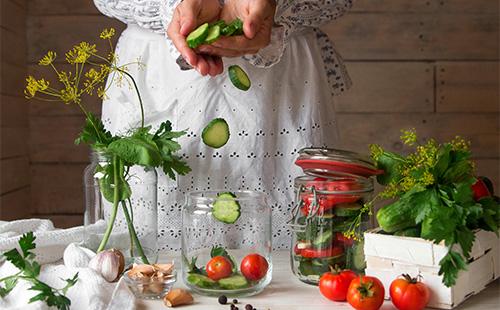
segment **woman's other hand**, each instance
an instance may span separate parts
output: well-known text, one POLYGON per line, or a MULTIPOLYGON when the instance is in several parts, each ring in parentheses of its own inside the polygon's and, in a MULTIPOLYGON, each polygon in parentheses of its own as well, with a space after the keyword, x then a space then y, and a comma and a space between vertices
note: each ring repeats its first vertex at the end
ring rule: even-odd
POLYGON ((236 36, 226 37, 222 36, 215 42, 210 45, 203 45, 198 48, 199 52, 222 57, 237 57, 250 54, 255 54, 270 43, 271 36, 271 32, 274 22, 274 17, 276 8, 276 4, 274 0, 227 0, 222 9, 220 17, 227 22, 231 22, 236 18, 240 18, 243 22, 243 28, 244 36, 236 36))
POLYGON ((174 44, 177 49, 185 60, 203 76, 209 74, 213 76, 217 75, 223 72, 223 64, 221 58, 215 55, 210 55, 198 54, 189 47, 186 42, 186 36, 198 26, 206 22, 211 22, 218 19, 221 12, 221 8, 218 0, 183 0, 176 8, 171 22, 167 30, 167 34, 174 44))

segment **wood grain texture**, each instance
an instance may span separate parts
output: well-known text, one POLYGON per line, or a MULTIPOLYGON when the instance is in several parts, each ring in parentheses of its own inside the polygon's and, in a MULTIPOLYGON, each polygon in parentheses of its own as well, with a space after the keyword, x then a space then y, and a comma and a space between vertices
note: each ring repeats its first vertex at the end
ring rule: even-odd
POLYGON ((19 127, 28 128, 28 119, 27 115, 28 109, 28 105, 25 99, 21 97, 17 97, 0 95, 0 127, 19 127))
POLYGON ((421 62, 413 62, 409 63, 399 62, 350 62, 347 66, 354 86, 347 92, 335 99, 336 110, 340 112, 433 112, 434 108, 434 69, 432 64, 421 62))
POLYGON ((26 187, 30 184, 29 171, 29 162, 27 157, 19 157, 6 159, 0 161, 0 194, 3 194, 26 187))
POLYGON ((68 117, 31 117, 30 122, 30 159, 32 163, 86 163, 89 159, 89 148, 85 145, 75 145, 74 142, 81 130, 84 123, 84 117, 80 116, 70 116, 68 117))
POLYGON ((28 154, 28 128, 24 127, 5 127, 0 129, 0 157, 1 159, 14 157, 19 156, 24 156, 28 154))
POLYGON ((0 220, 13 220, 25 218, 30 217, 31 213, 29 202, 30 192, 29 186, 24 188, 20 189, 0 196, 0 220))
POLYGON ((35 63, 49 50, 55 51, 59 56, 57 62, 64 62, 64 54, 74 45, 82 41, 97 43, 97 50, 108 51, 108 46, 106 41, 100 39, 99 35, 104 28, 115 27, 118 34, 124 29, 124 25, 118 21, 102 16, 33 16, 28 19, 27 39, 30 43, 30 47, 28 51, 28 62, 35 63))
POLYGON ((500 161, 497 157, 497 159, 479 159, 475 160, 476 164, 476 172, 478 176, 487 176, 492 182, 494 186, 495 190, 495 194, 498 196, 500 193, 500 161))
POLYGON ((42 15, 46 16, 47 15, 99 15, 100 13, 94 5, 94 1, 90 0, 28 0, 28 13, 31 15, 35 15, 37 16, 42 15))
POLYGON ((21 36, 25 36, 26 22, 26 11, 23 7, 11 0, 2 0, 0 5, 1 5, 0 25, 4 28, 9 30, 21 36))
POLYGON ((55 164, 31 164, 31 205, 32 209, 35 214, 46 214, 63 213, 67 214, 80 213, 84 213, 83 176, 83 171, 86 165, 84 164, 55 164))
POLYGON ((498 15, 456 14, 422 14, 402 13, 394 14, 358 13, 354 12, 345 16, 323 28, 336 44, 346 60, 428 60, 477 59, 498 60, 498 28, 499 24, 498 15))
POLYGON ((383 12, 404 13, 409 12, 422 13, 433 13, 437 12, 456 13, 492 14, 498 14, 498 1, 494 0, 476 0, 472 1, 468 0, 356 0, 352 11, 361 12, 383 12))
POLYGON ((423 140, 433 137, 440 141, 447 141, 459 135, 471 141, 473 154, 477 158, 499 158, 499 114, 471 114, 451 113, 445 114, 423 113, 401 114, 397 113, 389 114, 372 113, 368 114, 348 114, 344 113, 338 115, 338 123, 343 147, 359 152, 368 153, 368 144, 375 143, 380 144, 390 150, 397 151, 403 151, 403 146, 399 139, 401 129, 416 128, 419 137, 423 140))
POLYGON ((14 96, 23 96, 24 86, 26 75, 26 67, 19 65, 13 65, 9 63, 2 62, 0 69, 1 80, 0 83, 0 94, 4 94, 14 96))
POLYGON ((436 64, 436 76, 437 112, 496 112, 500 111, 499 90, 499 66, 498 62, 447 62, 436 64))
POLYGON ((25 66, 26 60, 26 42, 24 33, 21 35, 0 27, 0 37, 1 45, 0 43, 1 53, 1 58, 3 63, 8 63, 14 65, 18 65, 25 66))

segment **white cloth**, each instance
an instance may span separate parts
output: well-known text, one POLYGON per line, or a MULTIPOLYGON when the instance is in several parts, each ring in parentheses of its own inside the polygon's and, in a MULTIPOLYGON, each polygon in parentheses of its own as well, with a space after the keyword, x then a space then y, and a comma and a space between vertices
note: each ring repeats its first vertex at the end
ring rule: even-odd
MULTIPOLYGON (((26 232, 33 231, 36 237, 35 242, 37 246, 35 252, 37 261, 42 264, 40 280, 53 287, 62 287, 66 284, 61 279, 71 278, 75 273, 79 273, 78 282, 68 291, 67 296, 71 301, 71 309, 94 310, 130 310, 135 308, 135 298, 122 280, 117 283, 109 283, 93 270, 87 267, 88 263, 95 253, 76 244, 82 240, 83 226, 66 229, 55 229, 50 220, 30 219, 8 222, 0 221, 0 252, 2 253, 18 246, 18 239, 26 232)), ((45 302, 39 301, 28 304, 29 299, 37 294, 37 292, 28 290, 30 284, 21 280, 14 289, 4 299, 0 299, 0 309, 18 310, 41 310, 49 309, 45 302)), ((7 261, 0 263, 0 278, 11 275, 17 272, 17 268, 7 261)), ((93 227, 92 229, 102 229, 102 227, 93 227)))
MULTIPOLYGON (((268 194, 268 202, 273 210, 273 243, 275 248, 286 248, 290 246, 290 233, 286 225, 294 199, 293 190, 293 179, 302 172, 293 163, 300 148, 313 145, 336 147, 336 126, 333 102, 315 31, 306 30, 291 37, 280 62, 269 68, 257 68, 241 58, 224 59, 226 73, 229 65, 237 64, 247 72, 252 82, 252 87, 246 92, 236 89, 229 80, 227 73, 216 77, 203 77, 193 71, 180 71, 168 48, 168 44, 163 36, 143 29, 135 25, 129 25, 120 38, 116 51, 120 63, 134 62, 139 57, 146 65, 143 70, 133 65, 128 66, 130 72, 136 79, 145 105, 146 123, 157 127, 163 120, 172 120, 174 130, 187 129, 188 135, 179 139, 182 149, 179 154, 186 160, 193 170, 190 174, 172 181, 159 172, 158 204, 159 208, 158 222, 160 248, 171 250, 180 248, 181 210, 186 192, 195 190, 224 189, 232 191, 241 189, 262 191, 268 194), (211 148, 202 143, 200 135, 205 125, 211 120, 220 116, 228 122, 231 133, 230 141, 220 149, 211 148)), ((113 84, 107 94, 108 99, 103 104, 103 121, 106 127, 114 133, 125 133, 140 124, 140 112, 136 93, 126 85, 119 87, 113 84)))

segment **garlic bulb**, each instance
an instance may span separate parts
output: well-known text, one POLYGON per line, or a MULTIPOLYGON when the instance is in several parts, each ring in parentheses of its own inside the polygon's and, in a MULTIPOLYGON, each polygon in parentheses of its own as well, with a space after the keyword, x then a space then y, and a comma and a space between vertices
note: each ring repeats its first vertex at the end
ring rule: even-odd
POLYGON ((99 273, 106 281, 111 282, 116 281, 124 270, 125 264, 124 257, 122 253, 118 250, 114 249, 109 249, 111 250, 106 250, 99 253, 95 256, 92 259, 89 263, 89 267, 99 273))

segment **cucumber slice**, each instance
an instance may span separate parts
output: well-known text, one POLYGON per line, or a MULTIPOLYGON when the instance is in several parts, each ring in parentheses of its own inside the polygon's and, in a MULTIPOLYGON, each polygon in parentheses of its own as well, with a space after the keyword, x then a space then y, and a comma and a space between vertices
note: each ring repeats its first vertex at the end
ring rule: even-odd
POLYGON ((205 40, 207 38, 209 27, 208 23, 204 23, 197 28, 188 35, 186 39, 187 45, 191 48, 195 48, 202 44, 205 40))
POLYGON ((228 68, 229 76, 229 77, 231 81, 235 87, 241 90, 246 91, 250 88, 251 84, 251 82, 248 76, 242 68, 237 65, 233 65, 228 68))
POLYGON ((213 148, 219 148, 225 145, 229 139, 230 135, 228 123, 224 119, 220 118, 216 118, 209 123, 202 131, 202 139, 205 144, 213 148))
POLYGON ((316 248, 320 248, 325 246, 326 245, 331 245, 333 236, 332 230, 328 230, 318 234, 316 238, 315 238, 313 242, 313 246, 316 248))
POLYGON ((209 27, 207 36, 203 44, 211 44, 218 40, 220 36, 220 26, 218 25, 214 25, 209 27))
POLYGON ((221 288, 230 290, 239 289, 247 287, 249 283, 248 282, 245 277, 244 277, 240 275, 237 275, 226 278, 221 279, 217 282, 221 288))
POLYGON ((223 31, 221 30, 227 26, 227 25, 225 21, 223 20, 219 20, 215 22, 209 25, 212 26, 217 26, 215 25, 219 26, 221 31, 223 31))
POLYGON ((200 274, 190 273, 187 277, 187 281, 191 284, 199 287, 206 288, 212 288, 216 287, 217 283, 213 280, 209 278, 206 276, 200 274))
POLYGON ((222 29, 221 33, 225 36, 239 35, 243 34, 243 22, 239 19, 237 18, 228 25, 223 28, 222 29))
POLYGON ((350 248, 349 254, 349 260, 348 264, 351 269, 358 271, 363 271, 366 267, 366 265, 364 253, 364 241, 363 243, 362 241, 357 243, 350 248))
POLYGON ((236 196, 233 194, 228 192, 226 193, 222 193, 218 194, 218 198, 213 205, 212 214, 214 218, 224 223, 228 224, 232 224, 236 222, 241 215, 239 203, 235 200, 236 196))
POLYGON ((344 217, 357 216, 362 208, 362 206, 356 203, 349 203, 347 204, 340 204, 335 207, 333 211, 336 216, 340 217, 344 217))

